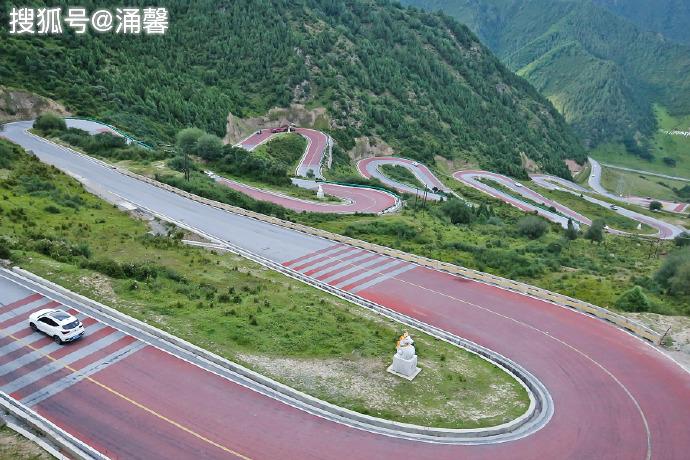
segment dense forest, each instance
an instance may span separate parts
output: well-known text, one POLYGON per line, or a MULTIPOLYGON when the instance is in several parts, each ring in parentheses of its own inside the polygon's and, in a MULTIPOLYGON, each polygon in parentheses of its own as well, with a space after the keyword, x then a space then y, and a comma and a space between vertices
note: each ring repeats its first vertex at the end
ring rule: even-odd
MULTIPOLYGON (((377 135, 403 155, 431 163, 436 155, 473 162, 494 170, 524 177, 522 162, 525 155, 546 171, 568 177, 562 158, 584 159, 584 150, 553 106, 526 81, 510 72, 465 26, 446 16, 410 10, 385 0, 280 0, 188 1, 159 1, 171 11, 170 30, 162 37, 103 34, 76 35, 71 32, 49 38, 10 36, 4 28, 0 47, 0 85, 22 88, 62 101, 73 113, 101 117, 152 143, 171 143, 175 131, 191 125, 222 136, 228 112, 241 117, 263 115, 272 107, 285 107, 294 102, 327 108, 333 136, 347 151, 358 136, 377 135)), ((80 4, 91 10, 105 2, 84 1, 80 4)), ((4 9, 0 21, 8 23, 8 11, 4 9)), ((130 4, 143 6, 145 2, 132 0, 130 4)), ((68 2, 44 2, 64 5, 68 2)))
POLYGON ((620 16, 624 17, 637 25, 643 30, 655 32, 660 34, 669 39, 683 43, 690 44, 690 2, 684 0, 593 0, 594 3, 606 8, 620 16))
POLYGON ((657 102, 667 108, 672 115, 690 114, 690 47, 667 39, 660 34, 666 32, 676 36, 687 35, 689 27, 681 18, 688 13, 687 2, 664 0, 659 3, 639 0, 619 2, 600 0, 594 2, 604 5, 600 7, 589 1, 556 0, 402 0, 406 4, 434 10, 440 9, 465 23, 512 69, 532 83, 539 91, 551 100, 589 147, 603 142, 652 135, 657 127, 652 105, 657 102), (645 25, 639 27, 617 13, 637 18, 637 22, 645 25), (666 22, 674 27, 663 30, 666 22))

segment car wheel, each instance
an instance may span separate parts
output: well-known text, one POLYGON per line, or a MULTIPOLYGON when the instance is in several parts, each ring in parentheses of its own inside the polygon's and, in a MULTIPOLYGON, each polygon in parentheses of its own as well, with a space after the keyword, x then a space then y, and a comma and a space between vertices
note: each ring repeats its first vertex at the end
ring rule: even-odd
POLYGON ((62 344, 63 343, 60 337, 56 335, 54 337, 53 335, 54 342, 58 344, 62 344))
POLYGON ((35 332, 39 331, 38 330, 37 326, 33 323, 30 323, 30 325, 31 329, 35 332))

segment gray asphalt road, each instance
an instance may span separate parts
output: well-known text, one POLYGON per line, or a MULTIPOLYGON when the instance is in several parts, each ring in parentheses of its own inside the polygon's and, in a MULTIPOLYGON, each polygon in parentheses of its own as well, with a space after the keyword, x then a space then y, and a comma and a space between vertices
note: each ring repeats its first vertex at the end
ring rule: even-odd
POLYGON ((279 263, 290 260, 303 254, 325 248, 332 244, 326 240, 223 211, 184 198, 172 193, 123 175, 101 163, 63 147, 56 145, 25 131, 31 127, 31 122, 14 122, 6 125, 2 136, 21 145, 26 149, 34 152, 42 161, 54 165, 81 181, 88 188, 110 202, 117 204, 128 202, 152 211, 171 220, 195 227, 209 234, 279 263))
MULTIPOLYGON (((624 171, 637 173, 675 180, 681 181, 690 182, 689 178, 677 176, 668 175, 642 170, 624 167, 604 163, 600 163, 604 166, 610 168, 624 171)), ((592 161, 591 157, 589 161, 592 161)))

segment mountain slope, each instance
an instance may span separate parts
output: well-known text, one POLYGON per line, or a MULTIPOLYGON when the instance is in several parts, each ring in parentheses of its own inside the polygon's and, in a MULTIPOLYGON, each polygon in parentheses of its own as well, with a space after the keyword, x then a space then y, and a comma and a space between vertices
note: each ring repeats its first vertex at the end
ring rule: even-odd
MULTIPOLYGON (((177 128, 194 125, 222 135, 228 113, 243 117, 265 114, 272 106, 286 107, 295 102, 327 109, 334 137, 348 150, 357 136, 372 135, 380 137, 402 154, 432 163, 435 155, 465 160, 514 175, 525 175, 520 162, 525 154, 547 171, 568 176, 562 158, 584 159, 584 152, 558 112, 532 86, 506 69, 466 28, 451 18, 411 11, 386 1, 294 0, 238 0, 231 2, 175 0, 160 2, 171 10, 171 26, 165 37, 137 37, 108 34, 82 36, 68 35, 49 38, 8 36, 4 30, 0 48, 0 83, 25 88, 64 102, 71 111, 103 117, 151 141, 168 142, 177 128)), ((104 2, 82 2, 90 9, 104 2)), ((6 10, 0 20, 8 20, 6 10)))
POLYGON ((555 104, 588 145, 640 134, 650 136, 655 131, 656 123, 652 108, 654 102, 663 105, 674 115, 690 114, 690 47, 671 42, 655 33, 645 32, 615 14, 588 1, 548 0, 405 0, 408 4, 431 9, 440 9, 468 24, 497 54, 510 68, 526 78, 555 104))
POLYGON ((595 4, 604 7, 618 15, 624 17, 637 25, 644 30, 658 33, 669 39, 690 45, 690 2, 684 0, 592 0, 595 4))

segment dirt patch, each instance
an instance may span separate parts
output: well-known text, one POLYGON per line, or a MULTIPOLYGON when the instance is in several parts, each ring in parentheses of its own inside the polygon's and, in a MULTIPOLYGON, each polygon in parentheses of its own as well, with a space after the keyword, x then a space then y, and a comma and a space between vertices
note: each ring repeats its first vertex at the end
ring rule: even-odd
POLYGON ((573 176, 577 175, 579 173, 583 170, 583 166, 579 164, 573 160, 566 159, 564 161, 569 170, 573 176))
POLYGON ((34 118, 43 112, 50 111, 63 115, 69 115, 69 112, 60 104, 50 99, 25 91, 11 89, 0 86, 0 122, 4 122, 34 118))
POLYGON ((395 152, 392 147, 388 145, 385 141, 376 136, 370 137, 364 136, 355 139, 355 146, 347 154, 355 161, 374 156, 392 156, 395 152))
POLYGON ((81 284, 89 289, 100 297, 112 303, 117 302, 117 296, 114 291, 109 279, 105 276, 98 274, 87 276, 82 276, 79 280, 81 284))
POLYGON ((327 129, 332 126, 324 107, 318 107, 310 110, 306 109, 304 105, 298 104, 293 104, 288 108, 273 108, 264 116, 242 119, 230 113, 227 119, 226 135, 223 141, 227 144, 233 144, 238 142, 259 129, 263 129, 282 125, 292 123, 300 127, 308 127, 318 129, 327 129))
POLYGON ((668 316, 651 313, 628 313, 626 316, 641 323, 662 334, 668 331, 667 338, 671 340, 665 340, 666 346, 663 350, 690 371, 690 317, 680 316, 668 316))
POLYGON ((537 163, 533 160, 529 158, 526 154, 522 153, 520 154, 521 158, 522 166, 530 173, 534 173, 539 172, 539 167, 537 163))
POLYGON ((0 460, 48 460, 54 458, 39 446, 7 427, 0 428, 0 460))

